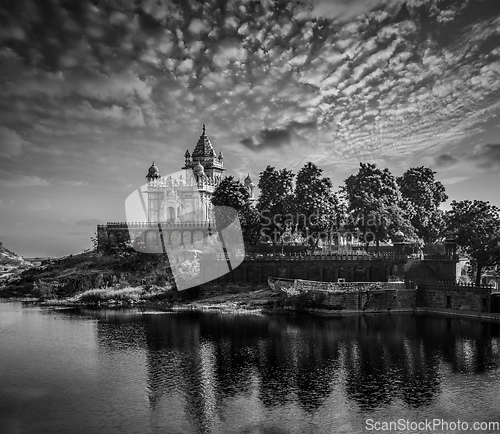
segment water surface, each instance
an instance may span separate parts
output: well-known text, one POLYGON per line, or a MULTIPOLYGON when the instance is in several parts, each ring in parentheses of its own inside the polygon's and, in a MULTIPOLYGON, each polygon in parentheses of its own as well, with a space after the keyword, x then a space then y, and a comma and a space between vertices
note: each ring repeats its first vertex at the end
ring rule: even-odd
POLYGON ((500 420, 500 324, 438 317, 379 315, 332 318, 304 316, 140 312, 136 310, 89 309, 51 309, 23 306, 19 303, 0 303, 0 433, 366 433, 366 419, 380 422, 403 420, 419 422, 435 418, 447 421, 486 422, 500 420))

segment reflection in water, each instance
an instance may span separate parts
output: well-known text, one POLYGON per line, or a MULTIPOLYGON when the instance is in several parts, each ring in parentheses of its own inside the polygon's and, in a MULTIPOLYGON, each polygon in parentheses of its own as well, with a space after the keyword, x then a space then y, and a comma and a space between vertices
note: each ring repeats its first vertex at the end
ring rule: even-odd
MULTIPOLYGON (((49 313, 59 320, 57 334, 70 324, 73 329, 83 322, 95 329, 95 343, 88 332, 80 338, 87 341, 92 367, 85 375, 109 394, 107 420, 116 412, 120 412, 120 432, 136 432, 138 424, 143 432, 189 433, 194 432, 361 432, 367 416, 396 420, 403 414, 413 420, 435 417, 476 420, 479 415, 485 420, 494 420, 500 399, 485 386, 500 387, 500 325, 456 319, 415 316, 380 315, 325 318, 298 315, 292 316, 229 315, 190 313, 144 314, 137 310, 75 309, 49 313), (470 405, 470 401, 485 402, 479 410, 470 405), (135 426, 125 421, 128 414, 135 426)), ((62 371, 69 375, 68 358, 62 352, 50 362, 56 364, 59 356, 62 371)), ((94 404, 94 418, 99 419, 99 406, 94 404)), ((41 324, 51 318, 42 311, 41 324)), ((73 417, 85 421, 85 413, 73 417)), ((0 405, 5 397, 0 390, 0 405)))
MULTIPOLYGON (((389 406, 398 400, 408 408, 431 407, 440 394, 443 380, 439 366, 445 362, 453 372, 479 373, 499 369, 498 344, 500 332, 498 324, 409 316, 361 316, 337 318, 313 318, 305 316, 254 316, 184 313, 179 314, 143 316, 147 359, 149 402, 154 410, 165 396, 182 396, 187 419, 201 432, 218 432, 223 421, 221 411, 228 400, 251 395, 256 386, 258 401, 264 408, 277 409, 296 404, 307 414, 313 414, 324 404, 335 388, 341 387, 346 398, 365 413, 389 406)), ((129 333, 111 334, 112 327, 107 323, 99 326, 100 342, 110 347, 121 335, 128 345, 132 341, 129 333)), ((120 329, 124 330, 123 317, 120 321, 120 329)))

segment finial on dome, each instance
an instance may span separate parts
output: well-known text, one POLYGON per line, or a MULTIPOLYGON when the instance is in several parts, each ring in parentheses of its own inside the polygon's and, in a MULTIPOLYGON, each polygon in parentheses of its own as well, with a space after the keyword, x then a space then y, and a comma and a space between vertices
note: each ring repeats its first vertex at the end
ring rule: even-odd
POLYGON ((159 170, 157 166, 155 166, 154 160, 151 166, 148 170, 148 175, 147 173, 146 177, 148 180, 160 178, 159 170))
POLYGON ((205 134, 206 130, 206 126, 204 122, 203 124, 203 134, 205 134))

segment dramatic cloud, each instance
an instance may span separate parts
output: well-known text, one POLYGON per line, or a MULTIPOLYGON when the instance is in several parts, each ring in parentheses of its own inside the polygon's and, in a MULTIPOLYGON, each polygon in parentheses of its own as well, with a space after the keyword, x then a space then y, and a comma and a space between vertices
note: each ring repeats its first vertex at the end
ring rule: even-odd
POLYGON ((257 137, 246 138, 241 141, 242 144, 253 150, 257 150, 258 151, 270 148, 277 148, 281 147, 290 143, 291 137, 290 133, 286 130, 265 130, 258 133, 257 137))
MULTIPOLYGON (((151 1, 74 2, 25 0, 2 3, 0 38, 0 114, 0 187, 10 187, 2 195, 7 202, 15 196, 15 186, 38 187, 51 183, 66 203, 57 210, 68 214, 94 207, 107 211, 103 219, 121 219, 121 193, 143 181, 147 167, 154 158, 163 174, 179 170, 186 148, 193 149, 204 121, 216 151, 223 150, 228 170, 238 176, 254 169, 254 177, 270 162, 295 169, 308 160, 323 166, 327 175, 338 175, 338 183, 362 161, 390 164, 400 169, 427 159, 451 180, 499 170, 496 142, 500 117, 500 9, 498 0, 363 0, 151 1), (89 195, 75 198, 75 187, 89 195)), ((37 194, 24 188, 26 198, 37 194)))
POLYGON ((310 0, 305 4, 309 3, 306 12, 302 12, 299 16, 309 16, 317 18, 325 18, 345 20, 351 19, 359 15, 365 14, 385 2, 382 0, 339 0, 335 1, 331 0, 310 0))
POLYGON ((31 104, 18 109, 17 122, 30 119, 32 127, 61 139, 87 124, 90 143, 97 143, 106 136, 118 141, 123 132, 119 128, 175 130, 192 119, 210 120, 211 127, 225 143, 239 142, 249 149, 277 149, 295 143, 284 131, 290 123, 315 123, 318 129, 304 137, 313 146, 327 149, 331 144, 354 164, 360 156, 388 151, 403 158, 431 144, 441 145, 474 133, 480 120, 493 114, 500 94, 500 52, 490 49, 498 39, 499 19, 495 1, 463 2, 458 5, 429 0, 414 1, 394 0, 304 0, 299 2, 282 3, 274 1, 227 3, 222 10, 216 2, 192 2, 181 8, 168 1, 158 5, 144 0, 135 8, 124 6, 118 11, 84 2, 77 7, 55 2, 52 7, 53 19, 61 25, 61 33, 52 33, 37 5, 33 3, 24 22, 14 13, 7 14, 10 20, 3 35, 6 46, 2 53, 10 64, 4 73, 11 85, 4 91, 6 99, 31 100, 31 104), (50 120, 64 120, 67 127, 49 128, 50 120), (475 10, 475 21, 463 21, 469 10, 475 10))
POLYGON ((459 160, 456 156, 454 156, 449 153, 445 153, 445 154, 438 155, 435 159, 435 164, 439 167, 448 167, 453 165, 457 163, 459 160))

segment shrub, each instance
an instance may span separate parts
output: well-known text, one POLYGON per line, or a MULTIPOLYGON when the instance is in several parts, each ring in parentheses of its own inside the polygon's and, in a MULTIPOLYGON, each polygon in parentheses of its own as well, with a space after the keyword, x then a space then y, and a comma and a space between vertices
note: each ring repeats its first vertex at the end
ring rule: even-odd
POLYGON ((132 288, 128 288, 116 289, 112 288, 94 289, 86 291, 80 295, 79 300, 85 303, 93 303, 114 301, 121 302, 135 302, 139 301, 143 292, 142 288, 132 288))
POLYGON ((58 297, 59 283, 53 280, 51 281, 45 281, 39 279, 33 282, 33 295, 40 298, 41 300, 45 300, 54 299, 58 297))

